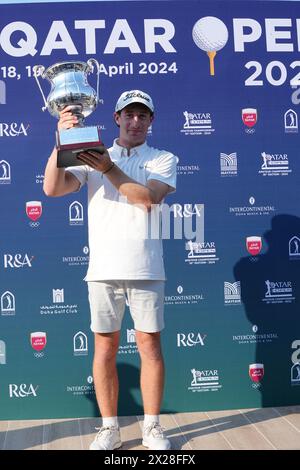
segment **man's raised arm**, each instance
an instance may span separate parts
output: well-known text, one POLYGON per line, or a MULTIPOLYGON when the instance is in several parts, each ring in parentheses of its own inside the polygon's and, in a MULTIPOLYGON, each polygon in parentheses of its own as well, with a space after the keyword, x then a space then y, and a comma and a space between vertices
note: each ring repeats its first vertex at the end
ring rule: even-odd
MULTIPOLYGON (((80 186, 80 183, 75 176, 68 172, 63 168, 57 168, 57 151, 55 147, 46 165, 43 189, 47 196, 58 197, 78 190, 80 186)), ((58 129, 71 129, 78 121, 77 117, 72 114, 67 106, 60 114, 60 119, 58 123, 58 129)))

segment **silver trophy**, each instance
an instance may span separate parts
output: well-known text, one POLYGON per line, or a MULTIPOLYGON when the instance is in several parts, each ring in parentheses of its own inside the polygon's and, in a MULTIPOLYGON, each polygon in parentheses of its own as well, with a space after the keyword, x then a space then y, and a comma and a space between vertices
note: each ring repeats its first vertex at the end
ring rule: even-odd
POLYGON ((91 148, 99 151, 103 150, 103 145, 100 138, 99 127, 95 126, 85 127, 83 123, 85 118, 91 114, 96 108, 99 102, 99 82, 100 66, 97 60, 93 59, 89 59, 87 63, 78 61, 56 63, 45 70, 45 66, 39 65, 34 66, 33 74, 40 90, 44 101, 43 111, 48 110, 51 115, 59 119, 59 113, 67 106, 72 106, 71 112, 78 117, 78 124, 72 129, 56 131, 56 145, 58 152, 57 167, 64 167, 83 164, 77 158, 77 154, 84 150, 91 148), (51 85, 51 90, 47 100, 45 96, 39 81, 39 76, 49 81, 51 85), (91 87, 87 81, 87 76, 95 70, 96 68, 97 76, 97 86, 96 91, 91 87))

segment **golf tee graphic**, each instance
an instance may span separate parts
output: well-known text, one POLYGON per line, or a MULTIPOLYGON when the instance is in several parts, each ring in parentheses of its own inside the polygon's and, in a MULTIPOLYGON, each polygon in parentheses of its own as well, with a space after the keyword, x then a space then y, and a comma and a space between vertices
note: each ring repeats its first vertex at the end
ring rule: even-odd
POLYGON ((214 63, 214 59, 216 55, 217 51, 221 50, 226 44, 228 40, 228 31, 226 26, 219 18, 207 16, 200 19, 194 25, 192 33, 193 39, 196 45, 202 50, 206 52, 209 58, 210 68, 210 76, 215 75, 214 63))

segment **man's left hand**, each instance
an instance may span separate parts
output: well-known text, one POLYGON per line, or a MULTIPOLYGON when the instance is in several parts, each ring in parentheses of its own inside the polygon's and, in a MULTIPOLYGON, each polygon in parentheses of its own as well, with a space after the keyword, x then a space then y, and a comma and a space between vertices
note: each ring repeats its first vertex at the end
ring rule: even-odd
POLYGON ((77 158, 85 164, 100 172, 104 172, 110 168, 112 164, 112 162, 108 153, 107 149, 103 146, 103 153, 97 152, 99 151, 90 150, 90 149, 81 153, 77 155, 77 158))

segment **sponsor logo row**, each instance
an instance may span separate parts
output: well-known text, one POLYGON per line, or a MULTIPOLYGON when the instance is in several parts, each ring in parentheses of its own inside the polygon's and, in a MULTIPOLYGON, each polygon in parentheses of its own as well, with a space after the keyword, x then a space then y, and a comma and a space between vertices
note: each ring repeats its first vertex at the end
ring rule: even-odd
MULTIPOLYGON (((288 176, 293 172, 291 171, 289 157, 287 153, 268 153, 264 151, 260 155, 261 159, 258 168, 258 174, 262 176, 288 176)), ((227 177, 233 177, 238 176, 238 155, 236 151, 228 154, 221 152, 219 157, 220 165, 220 175, 222 178, 227 177)), ((177 174, 187 176, 196 174, 200 172, 200 165, 183 165, 179 164, 177 167, 177 174)))
MULTIPOLYGON (((181 132, 185 135, 209 135, 213 134, 215 130, 213 122, 213 117, 211 112, 204 111, 198 112, 193 112, 185 110, 182 114, 184 118, 181 132)), ((8 123, 4 122, 0 122, 0 138, 12 138, 21 136, 26 137, 28 136, 30 128, 30 124, 21 122, 12 122, 8 123)), ((241 114, 242 121, 245 126, 245 132, 248 134, 254 134, 256 125, 258 124, 258 112, 256 108, 243 108, 241 114)), ((284 113, 282 121, 283 123, 283 128, 286 133, 298 133, 299 129, 298 122, 298 115, 293 109, 289 109, 284 113)), ((152 134, 152 126, 151 128, 150 134, 152 134)))
MULTIPOLYGON (((183 113, 185 121, 181 130, 182 134, 191 136, 198 135, 212 135, 215 131, 213 120, 212 113, 208 112, 196 112, 184 111, 183 113)), ((245 126, 245 133, 250 135, 255 133, 256 125, 258 122, 258 111, 254 108, 244 108, 241 113, 242 121, 245 126)), ((298 114, 292 109, 288 109, 283 116, 283 128, 286 133, 298 133, 298 114)))
MULTIPOLYGON (((166 225, 172 213, 174 219, 178 219, 195 218, 197 219, 204 218, 204 204, 198 203, 173 203, 172 205, 164 204, 159 207, 163 218, 162 223, 166 225)), ((269 204, 257 204, 255 197, 251 196, 247 202, 247 203, 241 206, 228 206, 228 214, 241 215, 273 215, 276 211, 276 206, 269 204)), ((25 206, 26 214, 30 221, 29 225, 35 228, 39 226, 39 222, 36 222, 41 218, 43 211, 41 201, 26 201, 25 206)), ((84 209, 82 204, 78 201, 73 201, 68 208, 68 219, 70 225, 84 225, 84 209)))
MULTIPOLYGON (((4 269, 10 269, 31 268, 34 266, 35 256, 27 253, 5 253, 3 256, 3 263, 4 269)), ((71 267, 78 266, 86 266, 89 261, 89 249, 86 245, 82 249, 82 253, 63 256, 60 258, 60 262, 71 267)))
MULTIPOLYGON (((188 252, 184 261, 190 265, 199 264, 216 264, 220 259, 218 255, 216 241, 196 242, 190 240, 185 243, 185 250, 188 252)), ((262 251, 263 247, 263 241, 261 236, 252 235, 254 236, 246 237, 245 244, 246 251, 252 256, 248 259, 252 261, 259 261, 259 255, 262 251)), ((287 255, 290 261, 300 260, 300 238, 294 234, 288 241, 286 248, 287 255)), ((247 207, 238 209, 244 214, 248 212, 247 207)), ((259 207, 257 209, 260 214, 260 209, 265 210, 259 207)), ((237 211, 237 208, 233 209, 237 211)))
MULTIPOLYGON (((260 163, 257 168, 258 174, 262 176, 289 176, 293 171, 290 164, 289 155, 286 153, 273 153, 264 151, 260 153, 260 163)), ((219 156, 219 163, 220 175, 222 178, 227 177, 234 177, 238 176, 238 155, 236 151, 228 154, 221 152, 219 156)), ((12 183, 12 172, 10 163, 5 160, 0 160, 0 185, 8 185, 12 183)), ((177 172, 178 176, 188 176, 198 174, 200 173, 201 169, 199 164, 181 164, 179 160, 177 167, 177 172)), ((36 203, 40 205, 41 201, 28 201, 26 204, 26 213, 30 210, 30 206, 36 203)), ((43 184, 44 179, 44 175, 36 174, 36 184, 43 184)), ((72 217, 75 218, 76 214, 76 208, 71 209, 74 213, 72 217)), ((30 218, 30 213, 26 215, 30 218)), ((76 224, 79 221, 75 219, 76 224)))
MULTIPOLYGON (((260 333, 258 326, 254 325, 250 331, 239 333, 235 332, 231 338, 232 342, 236 344, 248 344, 271 343, 279 339, 278 333, 261 331, 260 333)), ((181 349, 188 348, 203 348, 207 346, 207 334, 202 332, 181 332, 176 334, 176 347, 181 349)), ((44 357, 47 340, 47 332, 30 332, 30 343, 36 358, 40 358, 44 357)), ((73 336, 73 352, 74 356, 79 356, 88 355, 88 337, 84 332, 80 331, 73 336)), ((128 354, 137 353, 135 329, 126 329, 126 343, 120 344, 118 354, 128 354)), ((0 342, 0 364, 6 364, 6 344, 2 339, 0 342)), ((292 347, 297 348, 298 343, 296 342, 292 347)), ((299 354, 300 350, 299 347, 295 354, 299 354)))
MULTIPOLYGON (((189 382, 187 382, 185 386, 188 391, 193 393, 210 392, 215 392, 219 391, 223 388, 222 379, 222 373, 217 369, 199 369, 193 368, 189 370, 191 375, 189 382)), ((44 392, 40 392, 40 384, 24 383, 19 384, 11 383, 8 386, 8 390, 7 394, 10 399, 36 398, 44 392)), ((267 374, 263 363, 253 363, 248 365, 249 386, 254 390, 263 390, 265 377, 267 374)), ((92 376, 88 376, 85 383, 73 385, 67 385, 65 391, 74 395, 86 395, 95 394, 92 376)), ((299 362, 292 365, 290 369, 290 386, 300 386, 300 364, 299 362)), ((4 394, 2 391, 2 397, 4 394)))
MULTIPOLYGON (((216 242, 212 241, 200 242, 189 241, 184 243, 185 253, 185 257, 184 261, 189 265, 206 264, 215 264, 220 261, 218 254, 216 242)), ((33 268, 36 258, 33 254, 24 253, 4 253, 2 258, 4 269, 10 269, 33 268)), ((89 248, 85 245, 80 253, 60 257, 60 262, 71 267, 78 266, 86 266, 89 261, 89 248)), ((248 258, 252 261, 258 261, 261 252, 263 248, 263 244, 262 237, 258 236, 248 236, 245 241, 245 248, 252 257, 248 258)), ((295 235, 288 241, 286 249, 287 256, 290 261, 300 261, 300 237, 295 235)))
MULTIPOLYGON (((280 339, 280 333, 262 330, 256 325, 252 325, 251 331, 235 332, 231 335, 231 341, 235 344, 243 345, 256 344, 269 344, 275 342, 280 339)), ((176 333, 175 338, 176 347, 181 349, 188 348, 205 348, 209 342, 208 334, 197 331, 195 332, 184 332, 176 333)), ((35 351, 34 355, 37 359, 44 357, 44 350, 47 344, 47 333, 38 331, 30 333, 30 343, 33 350, 35 351)), ((88 337, 84 332, 78 331, 73 337, 73 352, 74 356, 82 356, 88 354, 88 337)), ((119 345, 118 354, 137 353, 135 329, 126 329, 126 342, 119 345)), ((292 356, 293 363, 299 362, 300 358, 300 341, 296 340, 292 343, 292 348, 295 349, 292 356)), ((6 343, 1 339, 0 346, 0 364, 6 364, 6 343)))
MULTIPOLYGON (((294 283, 289 280, 273 280, 267 279, 261 282, 261 287, 260 292, 264 292, 264 295, 257 300, 267 304, 275 304, 279 303, 284 304, 293 303, 296 298, 294 294, 295 288, 294 283)), ((79 306, 75 303, 66 303, 64 299, 65 294, 63 289, 52 289, 52 303, 47 303, 39 306, 39 313, 43 315, 79 314, 79 306)), ((164 304, 167 306, 180 306, 185 305, 195 306, 206 300, 204 293, 201 291, 191 291, 191 289, 186 290, 180 285, 176 288, 176 292, 172 292, 165 295, 164 304)), ((230 282, 224 280, 223 289, 223 301, 225 306, 237 306, 242 304, 242 294, 241 281, 230 282)), ((2 317, 7 316, 15 316, 18 310, 16 298, 12 291, 6 290, 0 297, 0 312, 2 317)))

